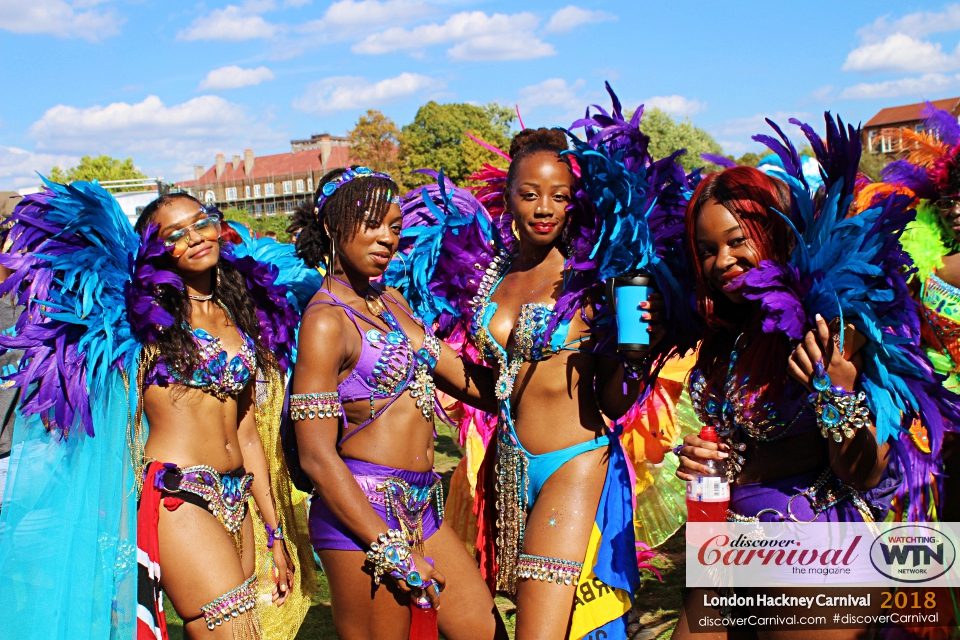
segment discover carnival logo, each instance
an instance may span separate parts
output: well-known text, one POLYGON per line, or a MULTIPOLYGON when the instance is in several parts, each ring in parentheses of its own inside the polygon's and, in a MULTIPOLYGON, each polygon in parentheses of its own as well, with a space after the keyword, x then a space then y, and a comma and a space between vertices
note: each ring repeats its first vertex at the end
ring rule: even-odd
POLYGON ((884 532, 876 538, 871 546, 869 556, 874 568, 883 575, 892 580, 907 583, 918 583, 932 581, 950 571, 956 559, 956 548, 948 536, 932 528, 920 525, 908 525, 894 528, 884 532))

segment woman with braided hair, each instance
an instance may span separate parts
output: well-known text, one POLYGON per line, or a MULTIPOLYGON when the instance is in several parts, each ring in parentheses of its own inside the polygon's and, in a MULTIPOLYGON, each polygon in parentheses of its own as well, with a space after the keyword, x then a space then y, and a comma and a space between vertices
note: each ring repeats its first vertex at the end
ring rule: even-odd
POLYGON ((436 638, 437 628, 449 640, 505 638, 503 624, 473 560, 449 525, 443 523, 443 492, 439 476, 433 472, 435 388, 492 411, 492 379, 487 368, 465 364, 417 318, 399 291, 375 282, 389 266, 399 243, 402 223, 397 184, 387 175, 356 166, 327 173, 318 185, 314 209, 300 208, 290 229, 297 234, 296 251, 309 266, 327 268, 324 283, 304 312, 289 404, 299 452, 299 464, 315 491, 310 520, 311 537, 330 583, 334 622, 339 638, 436 638), (434 626, 426 612, 436 611, 434 626))

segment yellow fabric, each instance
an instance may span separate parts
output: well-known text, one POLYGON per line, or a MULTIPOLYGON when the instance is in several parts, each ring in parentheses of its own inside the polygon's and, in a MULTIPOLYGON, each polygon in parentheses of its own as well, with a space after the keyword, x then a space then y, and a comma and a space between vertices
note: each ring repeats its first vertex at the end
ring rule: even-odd
POLYGON ((468 429, 468 434, 465 443, 466 454, 465 458, 467 462, 466 471, 466 476, 469 482, 470 496, 474 497, 477 480, 477 475, 481 464, 485 455, 485 448, 482 437, 478 432, 474 423, 471 422, 468 429))
POLYGON ((474 502, 467 474, 468 462, 467 458, 462 458, 451 478, 450 485, 444 510, 444 522, 452 527, 459 538, 464 544, 471 555, 475 554, 478 531, 478 520, 473 511, 474 502))
POLYGON ((629 593, 621 589, 611 588, 596 577, 593 568, 596 563, 602 537, 599 527, 594 523, 588 545, 583 568, 577 584, 569 638, 574 639, 583 638, 604 625, 621 617, 631 609, 632 605, 629 593))
POLYGON ((293 640, 310 607, 317 588, 316 566, 308 531, 307 494, 298 490, 292 485, 282 449, 279 435, 280 419, 284 395, 284 382, 279 373, 258 371, 258 376, 266 375, 266 383, 257 382, 255 419, 270 471, 272 492, 285 539, 285 545, 295 569, 292 591, 281 608, 272 603, 271 596, 275 583, 272 576, 274 569, 272 553, 266 546, 267 540, 264 524, 256 508, 251 508, 256 548, 256 570, 258 577, 259 594, 257 611, 259 615, 264 638, 271 640, 293 640))

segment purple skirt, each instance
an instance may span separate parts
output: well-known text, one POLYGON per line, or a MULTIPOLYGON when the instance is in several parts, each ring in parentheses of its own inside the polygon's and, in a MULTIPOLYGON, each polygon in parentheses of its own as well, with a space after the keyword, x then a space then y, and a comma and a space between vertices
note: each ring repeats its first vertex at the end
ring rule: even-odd
MULTIPOLYGON (((390 529, 411 530, 416 527, 420 530, 413 536, 425 541, 436 533, 442 523, 442 507, 438 510, 434 503, 442 505, 443 498, 439 475, 432 471, 416 472, 388 467, 358 460, 344 458, 344 462, 354 476, 373 508, 390 529)), ((331 512, 320 496, 314 494, 310 509, 309 526, 311 541, 316 550, 335 550, 366 551, 371 541, 367 540, 361 541, 331 512)))
POLYGON ((791 514, 800 522, 861 522, 865 520, 864 515, 857 506, 866 507, 866 503, 850 488, 842 485, 831 473, 824 486, 815 494, 815 499, 800 494, 817 484, 823 473, 819 471, 765 482, 732 485, 729 509, 740 516, 757 517, 764 522, 778 522, 791 514), (829 502, 825 497, 826 489, 830 489, 834 495, 842 498, 836 504, 827 506, 829 502))

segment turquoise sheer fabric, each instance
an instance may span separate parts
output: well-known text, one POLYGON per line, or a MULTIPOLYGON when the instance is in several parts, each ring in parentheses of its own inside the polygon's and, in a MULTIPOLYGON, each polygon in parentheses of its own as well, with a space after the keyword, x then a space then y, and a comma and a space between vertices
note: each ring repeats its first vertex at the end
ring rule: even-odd
POLYGON ((47 430, 36 416, 16 420, 9 473, 0 516, 0 636, 21 639, 60 639, 75 638, 132 640, 135 636, 137 570, 136 547, 136 496, 128 430, 135 409, 136 392, 128 392, 120 372, 114 369, 107 374, 105 386, 90 398, 96 436, 90 438, 78 428, 64 440, 47 430))

